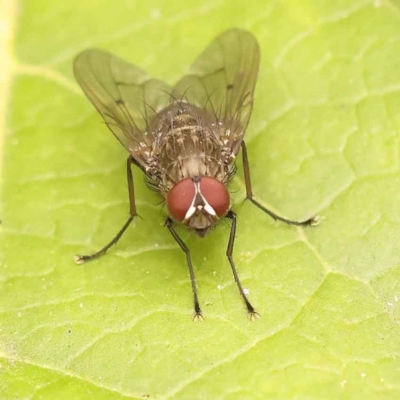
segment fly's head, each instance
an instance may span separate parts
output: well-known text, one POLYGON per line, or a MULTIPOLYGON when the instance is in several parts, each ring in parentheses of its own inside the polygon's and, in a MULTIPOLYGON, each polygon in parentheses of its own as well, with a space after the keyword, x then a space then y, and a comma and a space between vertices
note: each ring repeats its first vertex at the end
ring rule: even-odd
POLYGON ((230 208, 230 195, 225 185, 215 178, 208 176, 201 176, 203 177, 186 178, 177 183, 170 191, 167 196, 167 206, 170 214, 173 219, 184 224, 195 231, 199 236, 204 237, 208 230, 215 225, 218 220, 226 215, 230 208))

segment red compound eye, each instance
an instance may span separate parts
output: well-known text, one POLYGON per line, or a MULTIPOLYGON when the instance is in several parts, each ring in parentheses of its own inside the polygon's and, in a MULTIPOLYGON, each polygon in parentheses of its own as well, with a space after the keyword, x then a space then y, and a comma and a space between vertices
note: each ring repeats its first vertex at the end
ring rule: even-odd
POLYGON ((195 194, 195 187, 193 182, 191 178, 186 178, 177 183, 171 190, 168 194, 167 199, 167 206, 169 210, 171 216, 176 220, 182 222, 193 201, 195 194))
POLYGON ((229 209, 230 203, 230 197, 229 193, 227 189, 221 182, 214 178, 210 177, 202 177, 200 181, 200 189, 201 193, 206 200, 214 210, 219 218, 225 215, 229 209))

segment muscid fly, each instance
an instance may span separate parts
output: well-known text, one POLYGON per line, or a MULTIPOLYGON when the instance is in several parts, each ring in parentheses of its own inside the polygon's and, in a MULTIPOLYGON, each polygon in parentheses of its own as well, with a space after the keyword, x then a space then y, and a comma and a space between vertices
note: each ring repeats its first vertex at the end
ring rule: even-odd
POLYGON ((251 114, 253 103, 253 95, 259 67, 259 45, 251 33, 238 29, 229 29, 218 36, 195 61, 188 74, 172 87, 163 82, 149 77, 139 68, 102 50, 90 49, 79 54, 74 61, 74 74, 83 91, 101 115, 108 127, 129 153, 126 166, 130 208, 130 217, 114 238, 101 250, 91 255, 77 256, 75 262, 80 263, 100 257, 118 241, 137 214, 131 165, 135 165, 143 172, 150 187, 155 188, 166 201, 168 212, 165 225, 186 256, 194 299, 194 317, 199 320, 202 316, 189 249, 175 230, 175 224, 182 224, 202 237, 223 218, 230 220, 230 233, 226 253, 237 285, 251 319, 259 315, 248 299, 238 277, 233 258, 237 216, 231 208, 231 201, 227 186, 236 172, 235 158, 241 148, 247 199, 275 219, 294 225, 316 225, 316 217, 302 222, 293 221, 280 217, 260 204, 253 196, 246 147, 243 139, 251 114))

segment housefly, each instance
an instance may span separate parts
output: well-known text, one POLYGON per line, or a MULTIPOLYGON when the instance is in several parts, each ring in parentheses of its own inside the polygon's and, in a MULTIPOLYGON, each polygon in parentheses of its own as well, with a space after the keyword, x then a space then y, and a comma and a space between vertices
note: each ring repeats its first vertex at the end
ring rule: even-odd
POLYGON ((74 74, 83 91, 103 118, 107 126, 129 153, 126 166, 130 209, 130 216, 114 238, 103 248, 94 254, 77 256, 76 263, 82 263, 99 257, 118 241, 137 214, 131 165, 137 166, 144 174, 148 185, 159 192, 166 202, 168 212, 166 226, 186 257, 194 300, 194 319, 203 318, 198 297, 190 251, 175 229, 176 225, 181 224, 203 237, 223 218, 230 220, 230 232, 226 253, 237 285, 251 319, 258 316, 239 280, 233 258, 237 219, 236 213, 231 209, 231 199, 227 187, 236 172, 235 159, 241 148, 247 199, 274 219, 293 225, 316 225, 317 219, 313 218, 300 222, 288 220, 277 215, 260 204, 253 196, 251 184, 247 152, 243 137, 249 122, 253 104, 253 97, 259 66, 259 46, 253 34, 237 28, 227 30, 215 38, 191 66, 190 72, 172 87, 162 81, 151 78, 139 68, 105 51, 94 49, 85 50, 77 56, 74 62, 74 74))

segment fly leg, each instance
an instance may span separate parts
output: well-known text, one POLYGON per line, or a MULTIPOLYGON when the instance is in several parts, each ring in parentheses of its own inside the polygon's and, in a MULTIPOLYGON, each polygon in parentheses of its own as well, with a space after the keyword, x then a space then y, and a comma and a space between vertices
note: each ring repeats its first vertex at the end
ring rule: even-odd
POLYGON ((128 227, 134 218, 134 217, 138 215, 136 210, 134 188, 133 179, 131 167, 131 164, 137 165, 134 159, 130 155, 127 160, 127 179, 129 196, 130 206, 130 216, 123 226, 112 240, 105 246, 100 250, 90 255, 77 255, 75 258, 75 263, 80 264, 98 258, 106 253, 109 248, 115 244, 116 244, 128 227))
POLYGON ((237 216, 231 209, 226 216, 231 222, 231 227, 229 239, 226 254, 228 258, 233 274, 237 286, 246 306, 250 320, 254 320, 260 316, 248 299, 239 279, 233 259, 233 252, 234 244, 236 233, 236 228, 237 216))
POLYGON ((250 173, 247 152, 246 146, 244 140, 241 144, 242 149, 243 165, 244 174, 246 190, 246 199, 250 200, 253 204, 266 213, 272 217, 273 219, 281 221, 291 225, 299 225, 297 226, 311 225, 316 226, 319 222, 319 216, 313 217, 304 221, 293 221, 279 216, 268 209, 258 202, 254 197, 252 190, 250 173))
POLYGON ((166 221, 166 225, 171 234, 182 250, 185 254, 190 276, 191 283, 194 301, 194 320, 199 320, 203 319, 202 312, 199 303, 196 286, 194 272, 190 255, 190 250, 182 240, 174 229, 173 226, 173 220, 168 217, 166 221))

